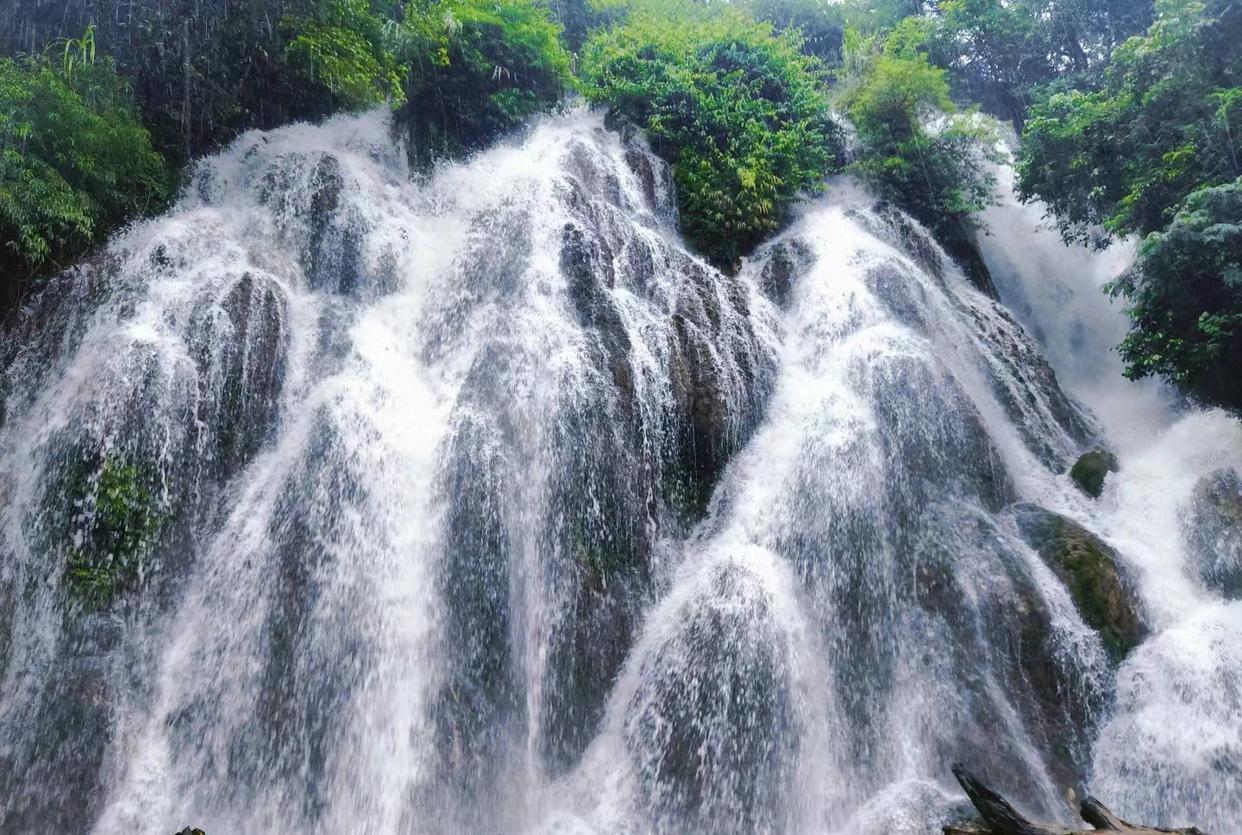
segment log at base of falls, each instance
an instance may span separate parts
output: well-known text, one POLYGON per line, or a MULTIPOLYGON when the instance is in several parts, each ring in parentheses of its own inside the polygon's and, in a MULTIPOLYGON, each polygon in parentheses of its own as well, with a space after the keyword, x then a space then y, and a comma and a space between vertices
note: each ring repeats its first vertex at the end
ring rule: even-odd
POLYGON ((1089 797, 1082 802, 1080 816, 1092 829, 1075 829, 1053 824, 1040 824, 1028 820, 1015 810, 1011 804, 960 765, 955 764, 952 771, 982 819, 981 823, 968 823, 948 825, 943 828, 944 835, 1089 835, 1096 832, 1114 832, 1132 835, 1157 835, 1161 833, 1179 835, 1207 835, 1195 827, 1169 829, 1135 825, 1122 820, 1111 812, 1099 801, 1089 797))

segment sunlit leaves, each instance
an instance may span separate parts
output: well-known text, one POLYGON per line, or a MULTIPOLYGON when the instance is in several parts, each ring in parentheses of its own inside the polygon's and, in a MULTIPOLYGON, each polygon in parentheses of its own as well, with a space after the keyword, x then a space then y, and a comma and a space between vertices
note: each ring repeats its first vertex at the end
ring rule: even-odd
POLYGON ((517 126, 522 120, 559 102, 572 82, 570 57, 560 42, 560 27, 554 22, 547 7, 538 0, 416 0, 407 6, 397 53, 407 72, 407 104, 400 115, 409 132, 412 152, 420 161, 471 149, 517 126))
POLYGON ((398 104, 405 100, 401 74, 393 50, 393 38, 383 19, 372 13, 369 0, 332 0, 319 18, 286 20, 285 26, 295 33, 285 51, 290 68, 326 85, 344 109, 362 108, 390 100, 398 104))
POLYGON ((83 60, 70 64, 54 63, 46 57, 0 60, 0 233, 7 248, 0 258, 16 274, 61 264, 134 215, 158 207, 169 194, 171 176, 162 158, 152 148, 148 134, 139 121, 124 83, 117 77, 110 61, 93 61, 93 46, 83 60))

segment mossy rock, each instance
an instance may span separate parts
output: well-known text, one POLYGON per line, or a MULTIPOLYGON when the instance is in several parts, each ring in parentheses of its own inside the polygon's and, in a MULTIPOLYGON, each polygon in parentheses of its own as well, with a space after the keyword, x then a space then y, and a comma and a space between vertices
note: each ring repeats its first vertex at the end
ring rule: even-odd
POLYGON ((1146 631, 1118 569, 1116 553, 1096 536, 1073 521, 1034 505, 1016 505, 1013 512, 1021 535, 1039 554, 1066 586, 1084 622, 1098 632, 1111 659, 1118 662, 1144 639, 1146 631))
POLYGON ((1070 469, 1069 475, 1082 492, 1092 498, 1097 498, 1101 495, 1106 478, 1109 473, 1118 471, 1119 467, 1116 456, 1106 450, 1098 448, 1082 455, 1070 469))
POLYGON ((117 597, 139 586, 144 573, 144 567, 167 518, 163 501, 158 496, 159 470, 155 462, 141 457, 117 453, 84 459, 64 473, 54 503, 65 523, 60 533, 63 537, 64 584, 71 597, 91 609, 107 608, 117 597))

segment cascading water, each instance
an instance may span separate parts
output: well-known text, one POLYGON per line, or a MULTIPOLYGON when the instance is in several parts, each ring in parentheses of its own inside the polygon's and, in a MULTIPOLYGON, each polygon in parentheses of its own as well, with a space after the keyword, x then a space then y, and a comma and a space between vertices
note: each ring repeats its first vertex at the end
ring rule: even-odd
POLYGON ((1084 782, 1124 814, 1242 834, 1241 603, 1227 603, 1242 549, 1226 509, 1242 462, 1242 428, 1219 412, 1176 413, 1149 389, 1099 380, 1119 317, 1086 278, 1114 266, 1040 232, 1030 207, 994 208, 983 252, 1016 319, 971 284, 923 231, 902 215, 840 185, 730 278, 691 256, 677 238, 668 171, 638 141, 578 112, 547 121, 526 137, 414 182, 378 114, 247 135, 200 166, 174 211, 120 235, 99 257, 59 278, 10 335, 0 393, 0 831, 162 832, 191 823, 212 832, 927 832, 962 808, 947 768, 963 759, 1041 815, 1065 818, 1062 789, 1084 782), (1100 551, 1115 549, 1132 634, 1105 633, 1044 551, 1067 531, 1100 551), (1081 451, 1107 441, 1122 458, 1100 501, 1085 499, 1064 473, 1081 451))

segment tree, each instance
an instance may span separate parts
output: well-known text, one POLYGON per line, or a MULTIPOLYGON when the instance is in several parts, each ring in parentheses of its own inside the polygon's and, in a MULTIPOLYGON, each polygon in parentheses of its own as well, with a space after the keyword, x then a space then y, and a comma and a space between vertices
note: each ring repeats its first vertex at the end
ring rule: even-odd
POLYGON ((1066 240, 1086 240, 1105 246, 1112 235, 1145 235, 1136 267, 1112 285, 1112 294, 1126 299, 1133 328, 1120 347, 1130 377, 1159 375, 1212 402, 1242 408, 1242 388, 1238 384, 1242 314, 1239 280, 1242 261, 1237 230, 1242 211, 1238 181, 1242 167, 1242 6, 1232 0, 1161 0, 1158 17, 1145 35, 1131 39, 1116 49, 1097 89, 1063 91, 1033 109, 1023 139, 1019 171, 1020 195, 1047 201, 1066 240))
POLYGON ((21 294, 32 276, 63 265, 132 217, 161 207, 170 193, 172 176, 163 158, 152 148, 150 136, 140 122, 125 82, 117 76, 111 60, 96 59, 91 29, 82 39, 56 44, 44 54, 17 59, 0 59, 0 235, 6 244, 0 255, 0 272, 4 280, 0 295, 12 302, 21 294))
POLYGON ((1150 234, 1141 245, 1136 265, 1110 286, 1110 293, 1128 300, 1127 312, 1133 327, 1118 349, 1127 363, 1127 377, 1164 376, 1188 391, 1215 403, 1242 409, 1242 272, 1242 177, 1230 184, 1200 189, 1187 197, 1166 229, 1150 234))
POLYGON ((560 28, 540 0, 417 0, 407 8, 397 55, 406 67, 406 103, 398 115, 407 133, 412 159, 423 164, 437 157, 471 150, 520 124, 524 119, 559 102, 572 82, 570 57, 560 42, 560 28))
POLYGON ((801 36, 802 52, 822 60, 826 66, 835 66, 840 63, 845 25, 845 5, 824 0, 751 0, 748 8, 755 19, 771 23, 776 34, 793 29, 801 36))
POLYGON ((956 97, 980 103, 986 110, 1013 122, 1021 132, 1027 108, 1045 95, 1043 88, 1069 76, 1084 76, 1104 64, 1113 48, 1127 37, 1146 28, 1152 17, 1152 0, 943 0, 939 5, 931 46, 934 60, 949 69, 956 97))
POLYGON ((972 216, 993 200, 994 180, 985 164, 995 140, 983 122, 968 114, 955 114, 945 70, 932 66, 922 48, 922 24, 910 18, 889 35, 882 45, 851 30, 846 36, 846 56, 839 78, 838 102, 854 126, 858 140, 856 157, 849 167, 880 196, 899 205, 939 234, 947 242, 956 241, 973 222, 972 216))
POLYGON ((738 9, 664 4, 659 7, 636 6, 626 24, 594 36, 584 48, 582 72, 587 98, 606 105, 646 129, 654 150, 672 163, 684 234, 711 260, 728 267, 780 224, 789 205, 802 193, 820 190, 825 175, 839 166, 840 138, 822 89, 823 74, 820 63, 802 52, 802 39, 794 29, 775 35, 770 24, 755 22, 738 9))
POLYGON ((288 32, 288 44, 283 53, 291 72, 303 77, 308 84, 322 84, 333 98, 331 108, 358 109, 389 102, 400 105, 405 97, 400 70, 394 52, 395 36, 385 20, 373 13, 369 0, 332 0, 317 14, 308 18, 286 18, 281 25, 288 32))
POLYGON ((1146 35, 1129 40, 1116 50, 1099 89, 1058 93, 1033 109, 1024 137, 1019 165, 1019 191, 1024 198, 1039 197, 1049 204, 1066 239, 1099 240, 1092 227, 1099 225, 1114 234, 1148 234, 1163 228, 1180 202, 1197 188, 1229 182, 1242 174, 1242 6, 1232 0, 1161 0, 1159 17, 1146 35))

